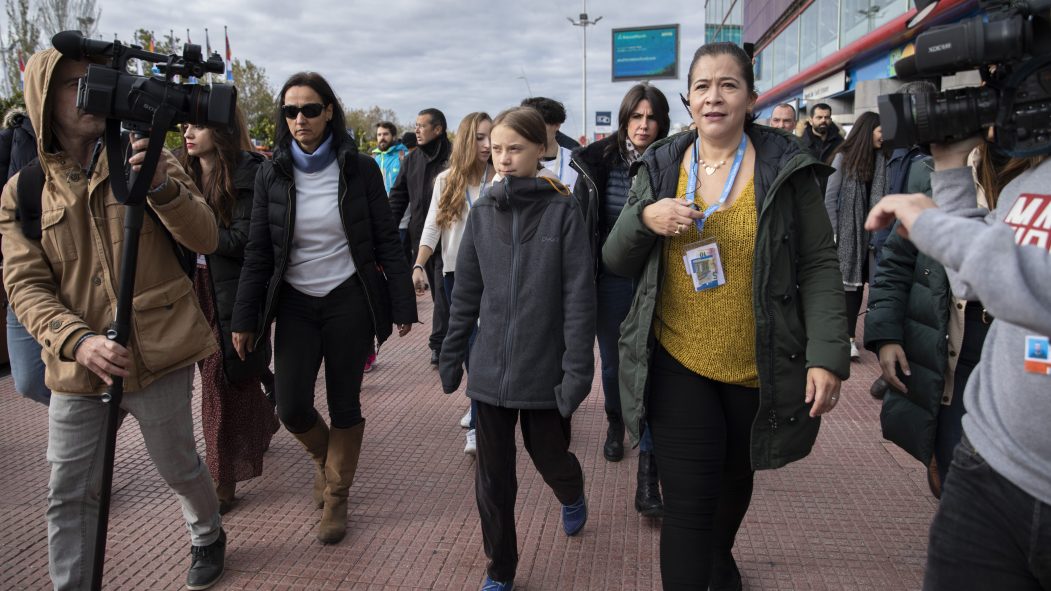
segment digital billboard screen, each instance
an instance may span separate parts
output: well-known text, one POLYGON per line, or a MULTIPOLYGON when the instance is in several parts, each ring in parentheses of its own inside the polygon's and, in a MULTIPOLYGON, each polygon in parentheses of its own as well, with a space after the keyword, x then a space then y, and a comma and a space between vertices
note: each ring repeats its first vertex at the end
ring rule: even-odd
POLYGON ((644 27, 612 29, 612 81, 671 79, 678 79, 679 33, 679 24, 644 27))

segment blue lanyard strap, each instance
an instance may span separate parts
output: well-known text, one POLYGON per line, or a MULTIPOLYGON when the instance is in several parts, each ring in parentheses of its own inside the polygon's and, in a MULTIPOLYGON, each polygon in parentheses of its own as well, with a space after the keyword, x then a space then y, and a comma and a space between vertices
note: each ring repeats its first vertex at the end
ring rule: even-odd
MULTIPOLYGON (((725 185, 719 201, 707 208, 704 212, 704 216, 695 222, 699 235, 703 232, 706 219, 724 205, 730 194, 743 161, 747 145, 747 135, 743 134, 725 185)), ((700 164, 699 163, 699 150, 698 145, 700 141, 699 136, 697 141, 693 143, 693 163, 689 170, 689 175, 685 198, 688 204, 693 205, 695 201, 695 194, 697 189, 700 164)))
MULTIPOLYGON (((486 163, 483 173, 481 182, 479 186, 478 194, 480 198, 486 184, 486 180, 488 173, 488 163, 486 163)), ((468 189, 465 189, 465 195, 469 210, 473 208, 473 203, 470 196, 468 189)))

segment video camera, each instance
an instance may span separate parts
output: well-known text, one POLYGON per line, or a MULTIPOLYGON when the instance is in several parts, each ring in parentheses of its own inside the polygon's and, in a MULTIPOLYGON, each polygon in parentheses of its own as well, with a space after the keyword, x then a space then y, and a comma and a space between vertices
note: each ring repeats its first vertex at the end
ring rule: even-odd
MULTIPOLYGON (((879 96, 878 103, 884 140, 892 147, 907 147, 919 144, 954 142, 974 136, 989 128, 995 131, 994 145, 1003 153, 1017 158, 1051 153, 1051 0, 980 0, 980 8, 985 13, 956 24, 932 28, 916 37, 914 55, 899 60, 895 65, 898 77, 906 80, 946 74, 977 68, 984 83, 981 87, 915 95, 895 94, 879 96)), ((929 2, 917 2, 917 7, 930 9, 929 2)))
POLYGON ((221 57, 214 53, 204 61, 200 45, 185 44, 182 55, 164 55, 147 51, 136 45, 126 46, 116 40, 109 42, 85 38, 77 31, 63 31, 52 37, 52 45, 66 57, 78 60, 99 56, 110 57, 109 65, 91 64, 79 84, 77 107, 83 111, 110 119, 120 119, 125 129, 147 132, 151 129, 157 109, 164 104, 174 112, 172 124, 184 123, 217 127, 229 125, 233 121, 237 89, 232 85, 181 84, 174 81, 175 76, 203 78, 207 73, 224 73, 225 65, 221 57), (135 75, 128 72, 128 63, 133 58, 156 64, 162 75, 149 77, 135 75))

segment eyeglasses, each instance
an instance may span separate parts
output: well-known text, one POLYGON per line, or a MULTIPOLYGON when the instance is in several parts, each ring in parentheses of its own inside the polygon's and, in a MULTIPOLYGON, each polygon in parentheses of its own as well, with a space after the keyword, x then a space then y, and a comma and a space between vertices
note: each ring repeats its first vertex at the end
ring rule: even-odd
POLYGON ((288 119, 296 119, 301 112, 306 117, 311 119, 320 116, 324 109, 324 105, 317 103, 311 103, 300 106, 292 105, 283 105, 281 109, 283 116, 288 119))

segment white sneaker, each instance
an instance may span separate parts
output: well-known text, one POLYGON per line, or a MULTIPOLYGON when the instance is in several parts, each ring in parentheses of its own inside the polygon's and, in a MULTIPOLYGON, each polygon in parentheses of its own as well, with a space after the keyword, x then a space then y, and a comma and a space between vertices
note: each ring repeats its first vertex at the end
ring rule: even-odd
POLYGON ((471 409, 470 406, 465 414, 464 414, 459 423, 462 428, 469 429, 472 417, 471 409))
POLYGON ((860 354, 854 339, 850 339, 850 356, 852 360, 860 360, 860 354))
POLYGON ((464 450, 465 454, 474 456, 477 452, 476 435, 475 429, 469 429, 466 434, 466 444, 464 450))

